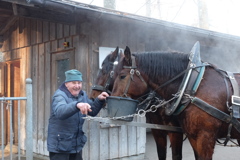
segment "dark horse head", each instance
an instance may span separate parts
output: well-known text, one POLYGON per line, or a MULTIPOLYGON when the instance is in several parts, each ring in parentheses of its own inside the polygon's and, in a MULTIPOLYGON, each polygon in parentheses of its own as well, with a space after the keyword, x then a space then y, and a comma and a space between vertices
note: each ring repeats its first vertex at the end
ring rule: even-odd
POLYGON ((113 73, 114 66, 116 66, 119 60, 124 56, 122 52, 119 53, 119 47, 116 47, 116 48, 113 52, 109 53, 103 61, 101 67, 103 68, 99 69, 99 70, 98 74, 96 78, 95 84, 93 85, 92 90, 90 97, 91 98, 93 99, 97 97, 101 92, 105 91, 109 93, 112 91, 113 83, 114 82, 113 79, 114 71, 113 73))

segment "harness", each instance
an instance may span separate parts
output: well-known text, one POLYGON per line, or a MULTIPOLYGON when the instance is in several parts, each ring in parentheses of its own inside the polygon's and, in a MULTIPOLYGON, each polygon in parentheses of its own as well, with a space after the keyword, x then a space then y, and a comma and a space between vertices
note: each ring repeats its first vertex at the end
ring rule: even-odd
POLYGON ((211 65, 201 62, 200 55, 200 46, 198 41, 192 49, 190 55, 189 59, 190 61, 188 66, 189 70, 187 74, 185 74, 184 78, 180 86, 179 91, 180 93, 178 99, 171 106, 166 108, 165 112, 168 116, 172 114, 177 115, 181 113, 188 105, 190 103, 191 103, 212 116, 229 124, 228 133, 224 144, 225 146, 230 139, 231 134, 232 126, 240 133, 240 122, 236 119, 240 117, 240 106, 239 87, 233 73, 227 71, 227 75, 221 70, 217 69, 211 65), (210 66, 220 73, 224 77, 224 81, 226 85, 227 91, 227 97, 231 97, 231 102, 232 106, 229 106, 230 103, 228 101, 226 102, 230 115, 227 114, 207 103, 199 98, 194 96, 197 90, 205 71, 205 66, 210 66), (229 92, 227 77, 230 81, 231 85, 233 89, 233 95, 230 95, 230 90, 229 92), (192 70, 191 66, 195 66, 192 70))
POLYGON ((233 90, 233 95, 231 95, 231 102, 232 106, 229 106, 230 103, 228 101, 226 102, 230 115, 227 114, 207 103, 199 98, 194 96, 197 90, 202 78, 204 74, 206 63, 202 63, 200 57, 200 46, 198 41, 192 49, 190 55, 189 59, 190 61, 188 66, 189 70, 187 74, 185 74, 184 78, 180 86, 179 91, 180 93, 178 99, 171 106, 166 108, 165 112, 168 116, 172 114, 177 115, 181 113, 188 105, 190 103, 191 103, 212 116, 229 124, 227 137, 226 138, 224 144, 226 146, 228 141, 230 140, 232 127, 234 127, 240 134, 240 122, 236 119, 240 117, 240 106, 239 87, 237 82, 232 72, 226 72, 228 75, 224 74, 222 70, 217 69, 211 65, 210 66, 223 75, 225 84, 227 89, 227 97, 230 97, 230 92, 229 90, 227 78, 229 79, 233 90), (192 70, 191 66, 195 66, 192 70))
MULTIPOLYGON (((184 74, 185 74, 182 82, 179 88, 178 93, 179 93, 176 97, 174 102, 169 106, 164 108, 167 115, 178 115, 187 107, 190 102, 202 110, 214 117, 229 124, 227 137, 224 143, 225 146, 230 139, 231 134, 232 126, 240 133, 240 122, 236 119, 240 117, 240 106, 239 87, 233 73, 229 72, 225 72, 207 63, 202 63, 200 56, 200 47, 199 42, 196 42, 192 49, 190 53, 189 59, 189 63, 187 69, 172 79, 159 86, 155 91, 160 88, 168 84, 184 74), (205 70, 206 65, 212 67, 221 74, 224 78, 227 90, 227 97, 231 97, 231 103, 226 102, 230 115, 223 112, 197 97, 195 95, 203 77, 205 70), (231 84, 233 91, 233 95, 230 95, 230 90, 229 92, 227 77, 231 84), (229 106, 230 103, 233 106, 229 106)), ((131 56, 133 61, 132 66, 124 66, 124 68, 130 68, 131 80, 130 78, 123 94, 126 95, 129 88, 130 84, 133 79, 134 71, 142 81, 147 85, 141 76, 139 71, 136 68, 135 57, 131 56)))
POLYGON ((132 62, 132 66, 123 66, 123 68, 131 69, 130 70, 130 79, 129 77, 128 82, 124 91, 123 95, 124 97, 128 97, 127 94, 131 81, 133 81, 133 77, 135 72, 136 74, 144 84, 145 85, 147 86, 147 84, 144 80, 140 73, 136 68, 137 68, 136 65, 135 57, 133 56, 131 56, 132 62))
POLYGON ((205 71, 205 66, 209 66, 209 64, 207 63, 203 63, 201 62, 200 53, 200 47, 199 42, 196 42, 191 51, 190 52, 189 59, 189 63, 187 67, 188 72, 186 73, 185 74, 182 82, 179 88, 178 93, 179 91, 179 96, 172 105, 166 108, 165 113, 168 115, 172 115, 174 112, 176 115, 182 112, 183 111, 189 103, 191 101, 189 101, 185 99, 183 103, 183 95, 186 94, 195 95, 196 92, 199 86, 205 71), (183 105, 179 108, 178 107, 180 102, 181 102, 186 105, 183 105), (177 107, 178 109, 176 112, 177 107))
POLYGON ((102 85, 98 85, 96 84, 92 86, 92 90, 103 91, 108 92, 106 93, 111 94, 111 91, 109 89, 110 84, 113 79, 114 74, 114 70, 118 62, 118 55, 113 63, 111 62, 110 62, 113 66, 113 68, 111 72, 109 74, 107 80, 103 86, 102 85))
POLYGON ((229 79, 231 82, 233 89, 233 95, 231 96, 232 108, 231 107, 232 111, 233 117, 238 118, 240 118, 240 102, 239 91, 239 87, 237 82, 235 78, 233 73, 229 72, 227 72, 229 79))
POLYGON ((113 72, 114 69, 109 73, 108 78, 104 86, 95 84, 95 85, 92 86, 92 90, 103 91, 104 91, 110 94, 112 92, 109 90, 109 86, 112 79, 113 79, 114 71, 113 72))

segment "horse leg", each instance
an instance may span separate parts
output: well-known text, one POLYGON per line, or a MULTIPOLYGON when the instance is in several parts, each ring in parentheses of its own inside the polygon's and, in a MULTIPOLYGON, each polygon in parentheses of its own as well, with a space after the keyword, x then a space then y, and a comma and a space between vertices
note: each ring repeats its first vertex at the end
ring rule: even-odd
POLYGON ((200 132, 197 137, 192 138, 190 135, 188 138, 190 143, 194 151, 195 159, 198 160, 212 160, 213 152, 214 152, 215 142, 215 135, 210 135, 210 133, 204 132, 200 132))
POLYGON ((154 129, 151 130, 156 143, 157 151, 159 160, 166 160, 166 155, 167 149, 166 151, 167 141, 167 132, 165 131, 154 129))
POLYGON ((181 133, 168 133, 169 138, 171 143, 172 155, 172 160, 182 160, 182 152, 183 138, 183 134, 181 133))

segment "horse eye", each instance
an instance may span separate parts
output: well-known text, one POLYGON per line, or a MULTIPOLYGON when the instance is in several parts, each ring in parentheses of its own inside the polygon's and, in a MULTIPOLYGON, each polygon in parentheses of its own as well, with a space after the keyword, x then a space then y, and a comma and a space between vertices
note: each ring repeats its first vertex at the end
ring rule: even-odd
POLYGON ((119 77, 121 78, 119 79, 123 79, 127 76, 123 75, 119 77))

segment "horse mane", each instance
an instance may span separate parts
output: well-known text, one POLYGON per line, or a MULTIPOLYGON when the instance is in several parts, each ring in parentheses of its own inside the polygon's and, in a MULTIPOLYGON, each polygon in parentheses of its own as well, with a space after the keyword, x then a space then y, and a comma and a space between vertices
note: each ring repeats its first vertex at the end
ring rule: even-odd
POLYGON ((136 53, 132 54, 136 57, 137 68, 139 69, 147 75, 150 79, 155 80, 160 80, 160 78, 172 78, 177 75, 181 72, 186 69, 189 61, 188 57, 190 56, 187 54, 175 51, 158 51, 156 52, 152 52, 136 53))

